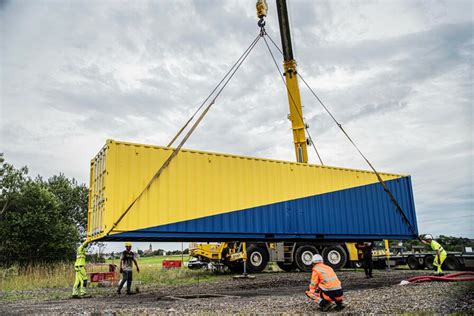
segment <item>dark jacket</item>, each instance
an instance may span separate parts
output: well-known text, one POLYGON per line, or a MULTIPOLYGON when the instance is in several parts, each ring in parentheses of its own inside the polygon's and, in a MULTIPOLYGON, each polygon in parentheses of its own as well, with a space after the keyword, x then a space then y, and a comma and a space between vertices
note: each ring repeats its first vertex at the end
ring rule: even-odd
POLYGON ((372 260, 372 251, 374 246, 372 241, 367 243, 360 244, 358 243, 354 246, 362 252, 362 258, 360 259, 367 260, 372 260))

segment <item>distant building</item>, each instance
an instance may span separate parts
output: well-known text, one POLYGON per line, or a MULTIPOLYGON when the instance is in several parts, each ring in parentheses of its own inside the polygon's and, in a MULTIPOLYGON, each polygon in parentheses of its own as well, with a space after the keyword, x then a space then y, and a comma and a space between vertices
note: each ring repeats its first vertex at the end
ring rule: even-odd
POLYGON ((149 248, 145 250, 144 250, 143 254, 145 255, 150 254, 153 252, 152 245, 150 242, 149 247, 149 248))

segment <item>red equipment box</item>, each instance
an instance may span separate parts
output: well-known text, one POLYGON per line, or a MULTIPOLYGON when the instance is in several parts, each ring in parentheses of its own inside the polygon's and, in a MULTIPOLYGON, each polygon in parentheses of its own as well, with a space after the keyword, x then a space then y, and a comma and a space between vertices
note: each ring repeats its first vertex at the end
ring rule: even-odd
POLYGON ((182 264, 183 263, 179 260, 164 260, 162 263, 162 268, 166 269, 175 268, 181 268, 182 264))
POLYGON ((99 272, 95 271, 91 272, 88 273, 89 281, 89 282, 102 283, 106 282, 110 282, 111 285, 115 285, 117 282, 117 278, 116 265, 112 264, 92 264, 88 266, 92 270, 103 268, 107 266, 108 268, 108 272, 99 272))
POLYGON ((97 282, 97 283, 105 281, 110 281, 115 283, 116 279, 116 273, 114 272, 91 272, 93 273, 89 273, 90 282, 97 282))

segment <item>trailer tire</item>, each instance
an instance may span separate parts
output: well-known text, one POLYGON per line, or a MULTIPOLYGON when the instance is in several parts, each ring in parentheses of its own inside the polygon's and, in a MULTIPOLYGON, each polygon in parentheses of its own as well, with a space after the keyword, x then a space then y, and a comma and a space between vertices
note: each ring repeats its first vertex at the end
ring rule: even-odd
POLYGON ((452 256, 448 256, 444 262, 443 263, 443 268, 445 268, 447 270, 459 270, 461 267, 461 265, 459 261, 456 257, 452 256))
POLYGON ((266 267, 268 263, 269 259, 269 255, 266 249, 262 247, 253 245, 250 245, 247 249, 247 268, 249 272, 262 272, 266 267))
POLYGON ((415 270, 420 268, 419 259, 414 256, 409 256, 407 259, 407 263, 408 267, 412 270, 415 270))
POLYGON ((344 248, 340 246, 328 246, 330 247, 325 247, 322 252, 323 260, 324 258, 324 263, 336 270, 343 268, 346 265, 347 261, 347 254, 344 248))
POLYGON ((294 261, 299 270, 303 272, 310 272, 312 269, 312 263, 311 261, 314 254, 319 254, 318 250, 314 246, 310 245, 303 245, 299 247, 298 247, 296 251, 295 252, 295 259, 294 261))
POLYGON ((433 265, 434 260, 434 256, 432 255, 427 255, 424 260, 425 266, 428 270, 433 270, 434 268, 434 263, 433 265))
POLYGON ((277 262, 277 266, 282 270, 286 272, 290 272, 295 270, 296 268, 296 266, 294 262, 291 263, 277 262))

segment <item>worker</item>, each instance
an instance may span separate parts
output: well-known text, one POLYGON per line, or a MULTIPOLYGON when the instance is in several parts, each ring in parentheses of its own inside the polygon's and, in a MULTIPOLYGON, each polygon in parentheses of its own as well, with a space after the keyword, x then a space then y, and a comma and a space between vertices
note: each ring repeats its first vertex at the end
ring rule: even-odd
POLYGON ((446 252, 440 244, 433 239, 432 235, 428 234, 426 234, 421 240, 423 243, 431 246, 432 250, 436 251, 436 255, 434 259, 433 264, 435 266, 436 270, 435 274, 438 275, 443 275, 443 272, 441 267, 447 256, 446 252))
POLYGON ((364 270, 367 279, 368 278, 373 278, 372 273, 373 265, 372 254, 373 246, 374 248, 373 242, 357 242, 355 246, 362 254, 361 259, 364 270))
POLYGON ((131 251, 132 245, 130 242, 126 242, 125 245, 126 250, 122 252, 120 259, 120 273, 122 273, 122 279, 119 285, 117 292, 120 296, 123 285, 127 282, 127 295, 134 294, 131 292, 131 288, 133 277, 132 279, 133 262, 135 265, 138 273, 140 272, 135 253, 131 251))
POLYGON ((74 264, 75 274, 75 281, 73 287, 72 298, 83 298, 87 296, 86 290, 85 288, 87 280, 87 276, 85 267, 86 263, 86 248, 89 242, 86 240, 77 248, 75 266, 74 264))
POLYGON ((330 309, 332 305, 332 301, 336 303, 336 309, 341 310, 347 306, 343 301, 343 291, 340 281, 332 268, 324 264, 322 256, 316 253, 312 258, 312 262, 313 264, 311 281, 308 292, 307 290, 306 295, 311 299, 318 303, 319 307, 322 311, 326 311, 330 309))

